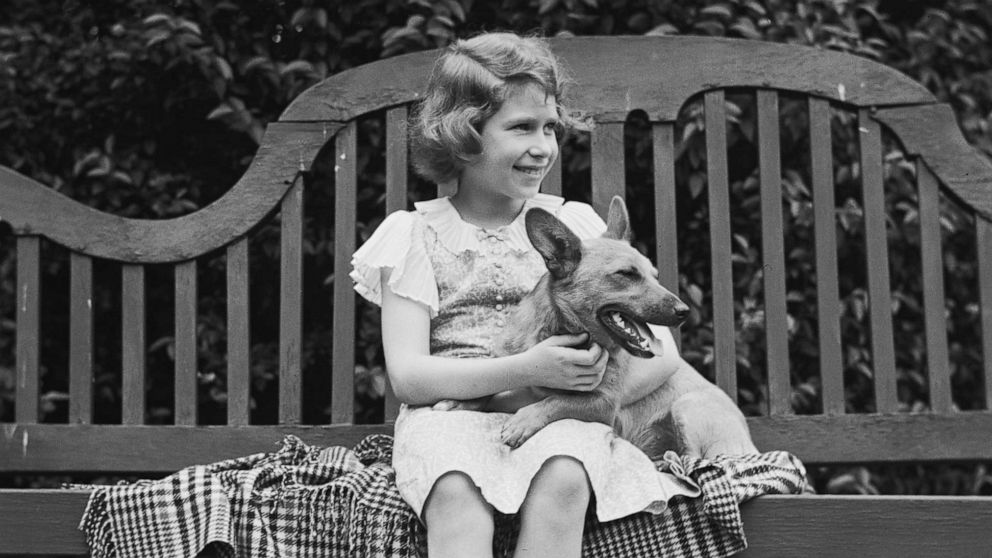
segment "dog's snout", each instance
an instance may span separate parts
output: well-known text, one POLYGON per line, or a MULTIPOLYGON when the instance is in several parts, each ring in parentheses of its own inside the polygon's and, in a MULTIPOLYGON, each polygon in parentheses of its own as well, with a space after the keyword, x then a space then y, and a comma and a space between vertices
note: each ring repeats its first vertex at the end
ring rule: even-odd
POLYGON ((690 308, 683 302, 679 301, 674 310, 674 314, 680 323, 685 320, 688 316, 690 312, 690 308))

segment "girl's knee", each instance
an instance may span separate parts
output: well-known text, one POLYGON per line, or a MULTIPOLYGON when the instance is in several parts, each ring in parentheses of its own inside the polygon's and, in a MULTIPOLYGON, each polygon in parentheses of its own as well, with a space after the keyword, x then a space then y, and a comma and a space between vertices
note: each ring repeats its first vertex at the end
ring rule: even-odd
POLYGON ((436 481, 424 505, 424 519, 429 522, 429 516, 444 516, 445 521, 450 521, 454 516, 475 521, 481 518, 491 517, 492 513, 476 485, 466 474, 458 472, 452 472, 444 475, 436 481))
POLYGON ((575 508, 584 510, 590 500, 591 490, 587 473, 582 463, 573 458, 565 456, 556 456, 546 461, 534 479, 532 486, 532 496, 545 497, 554 502, 562 509, 568 509, 575 508))

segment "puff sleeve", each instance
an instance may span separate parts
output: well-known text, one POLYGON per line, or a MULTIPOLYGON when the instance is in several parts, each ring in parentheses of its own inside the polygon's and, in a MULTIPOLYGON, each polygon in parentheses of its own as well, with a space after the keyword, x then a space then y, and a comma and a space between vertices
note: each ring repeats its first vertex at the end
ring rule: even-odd
POLYGON ((564 203, 559 212, 558 218, 578 236, 583 239, 588 238, 600 237, 606 230, 606 224, 602 219, 589 204, 578 202, 570 201, 564 203))
POLYGON ((352 269, 350 276, 354 283, 354 289, 364 298, 377 305, 381 305, 382 297, 381 270, 385 268, 391 269, 388 286, 396 294, 427 306, 432 318, 437 314, 439 303, 438 289, 432 267, 423 244, 423 235, 415 232, 417 228, 414 213, 399 211, 391 214, 382 222, 372 235, 354 254, 351 261, 352 269))

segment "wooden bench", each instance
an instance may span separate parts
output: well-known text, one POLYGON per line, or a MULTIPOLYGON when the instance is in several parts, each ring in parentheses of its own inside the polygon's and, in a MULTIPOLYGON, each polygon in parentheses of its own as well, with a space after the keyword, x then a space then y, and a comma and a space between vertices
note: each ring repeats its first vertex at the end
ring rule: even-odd
MULTIPOLYGON (((893 70, 860 57, 797 46, 693 37, 597 37, 554 40, 553 44, 574 75, 573 104, 597 120, 587 140, 567 143, 564 149, 589 149, 591 169, 556 167, 544 190, 587 199, 602 213, 612 195, 626 193, 624 134, 632 111, 638 111, 650 139, 653 187, 643 199, 627 199, 637 213, 653 202, 653 249, 664 285, 679 285, 679 262, 702 257, 709 263, 713 294, 695 307, 713 320, 701 368, 729 393, 738 394, 737 354, 740 323, 735 308, 732 211, 731 178, 725 98, 750 94, 756 111, 762 269, 763 315, 765 374, 761 415, 748 418, 758 448, 790 450, 808 465, 992 462, 992 221, 992 166, 963 140, 949 105, 938 103, 925 88, 893 70), (779 107, 789 102, 807 111, 817 316, 818 414, 796 413, 792 404, 797 363, 790 361, 786 250, 784 236, 779 107), (838 284, 850 269, 837 269, 837 215, 844 210, 835 203, 830 112, 851 114, 863 188, 863 227, 873 412, 854 412, 846 402, 838 284), (970 217, 977 250, 980 361, 970 373, 984 379, 984 409, 960 411, 954 406, 945 303, 941 206, 958 204, 970 217), (886 213, 884 132, 898 138, 917 177, 923 301, 919 314, 894 313, 890 276, 892 215, 886 213), (692 135, 677 119, 686 106, 695 106, 705 128, 708 228, 696 232, 711 237, 709 255, 679 254, 676 172, 683 137, 692 135), (908 413, 900 409, 895 335, 908 327, 924 335, 929 408, 908 413), (591 183, 591 192, 576 192, 572 184, 591 183)), ((421 52, 380 61, 334 75, 300 95, 268 129, 250 169, 224 197, 195 213, 169 220, 132 220, 95 211, 11 170, 0 169, 0 215, 16 236, 16 422, 0 424, 0 474, 164 475, 183 467, 273 449, 286 433, 317 444, 350 446, 371 433, 389 433, 397 404, 388 397, 383 425, 354 425, 356 297, 346 277, 356 241, 358 119, 372 116, 385 122, 385 186, 379 206, 383 214, 408 207, 406 124, 409 105, 417 100, 435 53, 421 52), (298 173, 320 159, 334 168, 333 208, 323 215, 334 231, 333 334, 323 341, 331 359, 330 424, 303 424, 302 313, 311 300, 303 294, 304 196, 298 173), (278 424, 250 424, 249 244, 260 223, 277 218, 281 233, 278 312, 278 424), (227 425, 197 425, 197 268, 206 256, 226 263, 227 425), (39 423, 42 295, 39 282, 45 253, 68 250, 69 402, 67 424, 39 423), (93 266, 120 263, 121 424, 94 424, 93 397, 95 338, 93 266), (174 275, 175 371, 174 425, 146 425, 147 272, 174 275)), ((992 498, 944 496, 805 496, 764 496, 742 507, 752 556, 978 556, 992 547, 992 498)), ((85 490, 8 489, 0 491, 0 554, 86 554, 83 537, 76 527, 89 493, 85 490)))

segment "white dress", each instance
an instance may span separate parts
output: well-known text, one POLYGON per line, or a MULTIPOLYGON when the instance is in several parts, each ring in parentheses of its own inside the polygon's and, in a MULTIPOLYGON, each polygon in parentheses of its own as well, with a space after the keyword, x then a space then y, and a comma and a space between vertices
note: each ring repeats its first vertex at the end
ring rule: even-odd
MULTIPOLYGON (((581 238, 599 236, 606 226, 589 205, 540 193, 526 202, 524 209, 513 223, 490 231, 463 221, 447 197, 415 204, 415 211, 391 213, 353 257, 351 275, 358 293, 374 303, 381 304, 380 269, 391 268, 389 285, 394 293, 426 305, 431 315, 430 351, 434 355, 455 358, 490 358, 494 336, 503 328, 510 309, 530 290, 545 271, 543 261, 526 236, 523 215, 533 206, 551 211, 581 238)), ((615 435, 607 425, 568 419, 551 423, 517 449, 511 449, 500 441, 501 426, 510 414, 467 411, 436 411, 427 406, 403 406, 396 422, 393 461, 399 492, 419 515, 434 483, 447 472, 460 471, 472 478, 486 500, 500 513, 511 514, 518 512, 532 480, 545 461, 554 456, 571 456, 584 464, 595 495, 595 511, 598 521, 611 521, 640 511, 661 512, 674 495, 697 496, 700 488, 689 478, 658 472, 651 460, 633 445, 615 435)))

